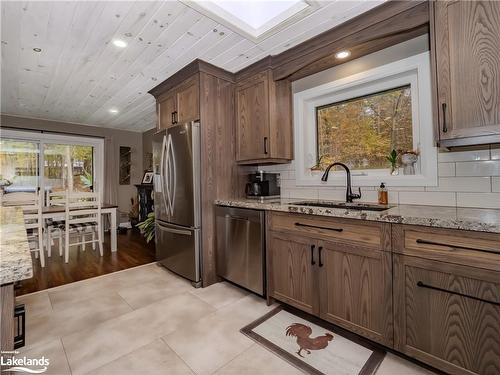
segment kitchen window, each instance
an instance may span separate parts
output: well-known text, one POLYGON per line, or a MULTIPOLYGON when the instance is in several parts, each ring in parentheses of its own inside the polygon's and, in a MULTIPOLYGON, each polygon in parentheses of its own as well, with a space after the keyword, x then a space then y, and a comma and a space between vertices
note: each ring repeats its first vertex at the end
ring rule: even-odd
POLYGON ((297 185, 301 186, 326 185, 341 186, 345 184, 345 176, 342 171, 334 172, 326 183, 320 181, 321 172, 332 162, 341 162, 347 164, 353 172, 354 184, 360 186, 377 186, 382 180, 393 186, 434 186, 437 182, 437 151, 433 139, 429 54, 426 52, 314 87, 294 94, 295 148, 296 159, 295 164, 297 185), (413 174, 405 174, 401 160, 401 154, 414 151, 419 154, 416 162, 413 166, 413 174), (397 151, 399 169, 391 172, 391 165, 387 158, 393 150, 397 151))

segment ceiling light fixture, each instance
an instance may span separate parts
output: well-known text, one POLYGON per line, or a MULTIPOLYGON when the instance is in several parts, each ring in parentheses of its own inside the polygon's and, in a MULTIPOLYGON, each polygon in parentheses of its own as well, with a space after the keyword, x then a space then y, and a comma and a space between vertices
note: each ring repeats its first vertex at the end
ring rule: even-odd
POLYGON ((33 48, 33 51, 37 52, 41 52, 42 51, 41 48, 33 48))
POLYGON ((119 39, 114 39, 112 43, 117 47, 121 48, 125 48, 127 45, 128 44, 124 41, 119 39))
POLYGON ((118 109, 114 108, 110 108, 112 109, 109 109, 109 112, 112 114, 117 114, 119 112, 118 109))
POLYGON ((344 59, 350 56, 351 53, 347 50, 342 50, 344 51, 340 51, 334 54, 337 59, 344 59))

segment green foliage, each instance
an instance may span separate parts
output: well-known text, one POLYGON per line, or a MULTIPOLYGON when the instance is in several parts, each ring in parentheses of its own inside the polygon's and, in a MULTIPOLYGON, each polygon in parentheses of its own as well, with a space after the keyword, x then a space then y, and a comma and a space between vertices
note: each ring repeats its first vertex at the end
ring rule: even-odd
POLYGON ((152 212, 148 214, 146 219, 142 222, 138 224, 137 223, 137 227, 141 230, 141 232, 145 238, 147 243, 149 243, 155 236, 155 217, 154 212, 152 212))
POLYGON ((410 87, 406 86, 367 96, 333 104, 317 109, 318 155, 319 160, 316 169, 323 169, 330 164, 337 161, 347 163, 352 169, 383 169, 387 167, 387 156, 394 150, 408 150, 413 148, 413 142, 411 108, 411 92, 410 87))
POLYGON ((82 184, 82 186, 88 189, 93 185, 93 177, 91 173, 87 171, 84 171, 82 175, 80 175, 80 180, 82 184))
POLYGON ((392 167, 395 167, 397 163, 398 158, 398 154, 396 150, 394 149, 393 149, 390 154, 386 158, 390 163, 392 167))

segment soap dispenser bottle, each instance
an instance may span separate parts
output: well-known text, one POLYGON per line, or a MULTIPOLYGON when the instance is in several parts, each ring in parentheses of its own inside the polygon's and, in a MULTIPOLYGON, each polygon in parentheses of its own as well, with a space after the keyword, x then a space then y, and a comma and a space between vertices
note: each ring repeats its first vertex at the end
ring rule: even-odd
POLYGON ((382 182, 378 190, 378 203, 382 205, 387 205, 388 203, 388 191, 386 187, 384 182, 382 182))

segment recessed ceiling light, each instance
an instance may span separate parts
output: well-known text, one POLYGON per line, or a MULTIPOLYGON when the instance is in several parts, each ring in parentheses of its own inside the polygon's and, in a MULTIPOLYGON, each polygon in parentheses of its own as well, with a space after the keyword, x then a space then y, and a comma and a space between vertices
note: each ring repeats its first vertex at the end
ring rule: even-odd
POLYGON ((117 47, 121 48, 125 48, 127 45, 128 44, 124 41, 119 39, 115 39, 114 41, 113 39, 113 44, 117 47))
POLYGON ((340 51, 335 54, 335 57, 338 59, 343 59, 349 57, 351 53, 347 50, 342 50, 344 51, 340 51))
POLYGON ((37 52, 41 52, 42 51, 41 48, 33 48, 33 51, 37 52))
POLYGON ((110 108, 112 109, 109 109, 109 112, 112 114, 117 114, 119 112, 118 109, 114 108, 110 108))

